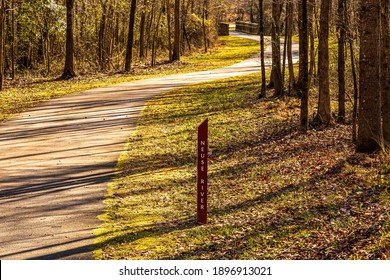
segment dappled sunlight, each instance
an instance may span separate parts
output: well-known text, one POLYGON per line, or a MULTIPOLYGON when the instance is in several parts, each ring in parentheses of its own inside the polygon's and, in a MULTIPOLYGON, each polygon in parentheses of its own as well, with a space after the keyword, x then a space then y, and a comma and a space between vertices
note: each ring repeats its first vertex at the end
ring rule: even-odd
MULTIPOLYGON (((382 258, 388 241, 388 217, 389 199, 386 195, 386 186, 379 183, 377 174, 378 158, 356 155, 347 126, 339 126, 321 131, 309 131, 306 135, 298 132, 299 102, 292 97, 286 100, 267 98, 258 101, 255 80, 260 79, 258 74, 169 92, 149 102, 136 132, 129 141, 129 147, 119 166, 121 175, 111 189, 112 195, 106 202, 115 205, 115 211, 129 211, 119 219, 107 219, 102 231, 125 224, 128 230, 125 238, 120 237, 123 232, 112 232, 110 239, 101 237, 97 258, 166 259, 327 259, 382 258), (207 117, 209 121, 210 132, 209 147, 209 224, 201 226, 196 226, 196 171, 196 128, 207 117), (152 214, 159 216, 154 225, 148 224, 141 235, 139 226, 132 230, 133 224, 131 217, 135 213, 140 216, 152 214), (176 228, 170 226, 182 219, 186 222, 176 228), (113 242, 118 234, 121 242, 113 242)), ((108 209, 107 215, 113 211, 108 209)))

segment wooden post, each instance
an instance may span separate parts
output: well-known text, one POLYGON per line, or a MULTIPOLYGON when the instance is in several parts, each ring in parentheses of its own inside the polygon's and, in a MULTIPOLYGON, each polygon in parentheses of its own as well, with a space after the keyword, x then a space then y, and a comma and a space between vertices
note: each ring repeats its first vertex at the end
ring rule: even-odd
POLYGON ((207 178, 208 162, 208 118, 198 127, 198 149, 197 172, 197 220, 198 224, 207 224, 207 186, 208 182, 207 178))

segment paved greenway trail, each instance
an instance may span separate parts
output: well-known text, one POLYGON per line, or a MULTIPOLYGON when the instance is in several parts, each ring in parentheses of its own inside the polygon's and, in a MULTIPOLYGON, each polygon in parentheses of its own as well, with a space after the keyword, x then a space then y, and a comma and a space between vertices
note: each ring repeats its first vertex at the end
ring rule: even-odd
MULTIPOLYGON (((92 259, 93 230, 101 224, 97 217, 104 209, 102 201, 108 185, 112 180, 116 163, 130 133, 135 129, 138 116, 146 101, 152 97, 172 89, 196 83, 209 81, 261 71, 257 57, 232 66, 216 70, 169 76, 131 82, 70 95, 46 102, 0 125, 0 259, 92 259)), ((267 64, 270 64, 271 49, 267 48, 267 64)), ((259 40, 259 36, 242 36, 259 40)), ((297 46, 295 46, 295 57, 297 57, 297 46)))

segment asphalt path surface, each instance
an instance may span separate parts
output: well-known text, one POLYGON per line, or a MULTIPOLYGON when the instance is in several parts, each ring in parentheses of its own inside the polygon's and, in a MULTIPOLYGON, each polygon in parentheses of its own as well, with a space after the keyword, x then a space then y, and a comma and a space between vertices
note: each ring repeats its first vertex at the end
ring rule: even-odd
MULTIPOLYGON (((18 115, 10 121, 0 124, 0 259, 92 259, 93 243, 95 237, 93 231, 102 222, 96 217, 104 211, 103 197, 106 193, 108 184, 112 182, 118 157, 124 149, 128 137, 136 127, 137 120, 145 102, 154 96, 173 89, 193 84, 252 73, 260 71, 260 65, 258 56, 226 68, 136 81, 87 91, 70 95, 49 101, 18 115)), ((258 36, 245 35, 233 32, 233 35, 259 40, 258 36)), ((267 65, 271 63, 271 47, 266 49, 267 65)), ((296 43, 294 49, 294 60, 297 61, 298 52, 296 43)))

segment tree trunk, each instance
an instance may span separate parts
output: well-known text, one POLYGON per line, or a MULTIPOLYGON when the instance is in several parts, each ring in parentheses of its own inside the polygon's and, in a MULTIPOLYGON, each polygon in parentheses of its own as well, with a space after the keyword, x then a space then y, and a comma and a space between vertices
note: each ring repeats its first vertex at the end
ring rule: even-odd
POLYGON ((317 120, 319 124, 325 127, 330 125, 332 117, 331 118, 330 96, 329 73, 329 47, 328 43, 329 33, 329 25, 331 5, 332 0, 322 0, 321 3, 320 26, 319 43, 318 61, 319 75, 319 92, 318 107, 317 120))
POLYGON ((299 40, 300 40, 300 57, 301 61, 300 62, 301 68, 300 72, 302 81, 300 86, 301 98, 300 123, 300 128, 302 132, 306 132, 308 130, 309 118, 308 106, 309 100, 308 75, 308 29, 307 27, 308 23, 308 19, 307 0, 301 0, 300 14, 301 18, 300 20, 301 24, 302 31, 301 29, 299 40))
MULTIPOLYGON (((147 0, 144 0, 143 5, 141 12, 140 28, 139 51, 139 56, 141 60, 145 58, 145 51, 144 46, 145 38, 145 28, 146 16, 147 0)), ((167 0, 168 2, 170 1, 168 0, 167 0)))
POLYGON ((150 45, 151 37, 152 33, 151 29, 154 21, 155 11, 155 5, 151 5, 151 10, 149 14, 150 14, 147 26, 147 28, 146 32, 147 36, 145 52, 145 58, 146 56, 147 58, 150 45))
POLYGON ((15 78, 15 38, 16 34, 15 15, 15 0, 12 0, 11 13, 12 21, 11 26, 12 30, 11 49, 11 77, 13 81, 15 78))
POLYGON ((289 1, 286 6, 287 20, 286 28, 287 30, 287 35, 285 39, 286 41, 287 39, 287 54, 288 58, 289 78, 289 94, 292 95, 296 95, 296 85, 294 71, 293 59, 292 52, 292 43, 293 29, 294 9, 294 5, 293 1, 289 1))
POLYGON ((156 46, 159 32, 160 21, 162 13, 163 7, 163 2, 159 13, 157 19, 155 26, 155 30, 153 35, 152 50, 152 57, 151 64, 153 68, 156 64, 156 60, 157 54, 156 46))
POLYGON ((283 84, 281 66, 281 60, 280 37, 280 20, 282 9, 282 0, 274 0, 272 3, 272 62, 271 81, 270 86, 273 86, 274 90, 274 97, 283 95, 283 84))
POLYGON ((5 57, 4 53, 5 33, 5 15, 6 17, 5 8, 5 1, 1 0, 0 5, 0 90, 3 90, 4 84, 4 73, 5 57))
POLYGON ((357 139, 357 125, 358 109, 359 95, 358 82, 356 70, 356 63, 353 38, 350 26, 351 25, 349 17, 350 13, 348 9, 347 1, 345 0, 345 7, 344 5, 345 17, 346 30, 347 32, 346 36, 348 39, 350 53, 351 69, 353 81, 353 93, 354 91, 353 100, 352 125, 352 140, 356 145, 357 139))
POLYGON ((205 22, 206 18, 207 8, 208 5, 207 0, 204 0, 203 4, 202 19, 203 38, 204 44, 204 52, 207 53, 208 51, 207 34, 206 26, 205 22))
POLYGON ((172 61, 172 54, 173 50, 171 38, 172 37, 171 22, 171 11, 170 7, 171 5, 170 0, 166 0, 166 4, 167 22, 167 27, 168 35, 167 33, 168 39, 168 53, 169 61, 172 61))
POLYGON ((357 125, 358 105, 358 100, 359 96, 358 87, 358 83, 356 70, 355 63, 355 56, 353 44, 353 40, 351 37, 349 40, 350 51, 351 67, 353 80, 354 90, 354 98, 352 118, 352 140, 355 144, 357 140, 357 125))
POLYGON ((383 135, 384 143, 387 148, 390 148, 390 23, 389 12, 390 0, 382 0, 381 2, 382 6, 381 11, 381 35, 382 39, 381 48, 381 83, 382 105, 382 113, 383 135))
POLYGON ((106 29, 107 6, 107 1, 106 1, 102 3, 102 14, 98 35, 98 58, 100 69, 103 70, 106 68, 107 64, 105 51, 106 29))
POLYGON ((181 44, 180 40, 181 36, 181 32, 180 13, 180 4, 181 6, 180 0, 175 0, 174 15, 174 21, 175 25, 174 35, 174 45, 172 57, 172 62, 175 61, 180 61, 180 48, 181 44))
POLYGON ((346 38, 345 25, 345 17, 344 19, 345 11, 345 0, 338 0, 338 21, 337 25, 338 47, 338 91, 339 89, 338 96, 338 116, 337 121, 340 123, 345 123, 345 113, 346 115, 345 108, 345 42, 346 38))
POLYGON ((264 34, 264 13, 263 4, 264 0, 259 0, 259 25, 260 43, 260 47, 261 51, 260 55, 261 63, 261 72, 262 78, 261 91, 259 95, 259 99, 266 96, 266 75, 265 70, 266 72, 265 65, 265 55, 264 34))
MULTIPOLYGON (((300 95, 302 91, 302 87, 304 71, 304 67, 301 62, 305 59, 304 58, 305 54, 301 51, 303 46, 302 45, 302 40, 299 40, 299 65, 299 70, 297 83, 297 87, 299 95, 300 95)), ((299 38, 303 37, 304 28, 303 27, 303 22, 302 22, 304 17, 302 13, 303 11, 302 12, 303 5, 304 5, 302 0, 298 0, 298 24, 299 38)), ((305 5, 307 10, 307 2, 305 5)))
POLYGON ((125 71, 128 72, 131 70, 132 56, 133 50, 134 34, 135 16, 137 0, 132 0, 131 2, 130 15, 129 23, 128 38, 126 55, 125 64, 125 71))
MULTIPOLYGON (((282 66, 282 82, 283 86, 285 82, 285 75, 286 65, 287 51, 288 31, 288 23, 287 16, 286 14, 285 21, 285 30, 283 46, 282 66)), ((287 3, 286 5, 286 11, 287 9, 287 3)))
POLYGON ((380 36, 380 0, 361 0, 361 12, 360 17, 361 21, 360 28, 360 76, 359 85, 360 91, 359 110, 358 125, 357 152, 373 152, 380 149, 382 145, 381 104, 380 62, 380 36))
POLYGON ((72 78, 76 76, 74 62, 74 33, 73 29, 74 13, 74 0, 66 0, 66 17, 67 21, 66 36, 66 53, 64 70, 62 76, 59 78, 64 80, 72 78))
POLYGON ((315 27, 314 29, 315 21, 314 17, 315 13, 315 0, 309 0, 308 3, 308 29, 310 40, 310 57, 309 76, 308 87, 310 88, 313 77, 315 70, 315 27))

